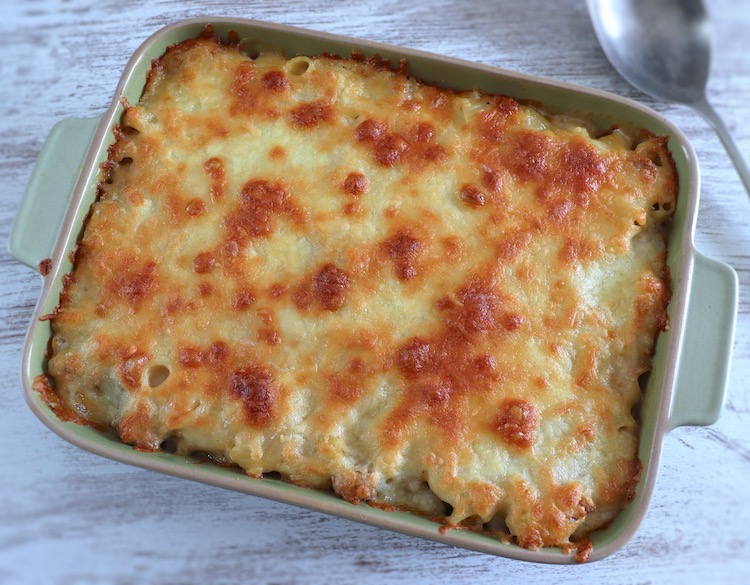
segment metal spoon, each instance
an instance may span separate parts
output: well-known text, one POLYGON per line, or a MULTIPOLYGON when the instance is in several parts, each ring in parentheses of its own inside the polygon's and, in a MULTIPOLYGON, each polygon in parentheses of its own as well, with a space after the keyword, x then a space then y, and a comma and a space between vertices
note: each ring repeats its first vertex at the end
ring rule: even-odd
POLYGON ((734 164, 747 191, 750 195, 750 170, 723 121, 707 100, 706 93, 711 57, 711 33, 709 21, 701 0, 587 0, 589 12, 595 32, 605 54, 616 70, 634 87, 657 98, 687 104, 703 115, 716 131, 734 164))

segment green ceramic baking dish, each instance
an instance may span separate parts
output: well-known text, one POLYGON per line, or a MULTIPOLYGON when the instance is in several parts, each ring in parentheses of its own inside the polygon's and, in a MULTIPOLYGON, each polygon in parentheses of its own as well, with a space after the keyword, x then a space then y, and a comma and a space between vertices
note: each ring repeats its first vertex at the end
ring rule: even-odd
POLYGON ((376 53, 395 62, 406 57, 412 75, 433 83, 459 89, 475 88, 542 103, 546 110, 587 117, 602 129, 617 125, 636 125, 667 136, 681 180, 668 261, 673 281, 673 298, 669 308, 671 328, 658 338, 652 371, 644 384, 639 455, 645 469, 634 501, 609 528, 592 534, 594 548, 589 560, 601 559, 619 549, 635 531, 646 512, 655 483, 663 438, 670 430, 683 425, 709 425, 716 421, 724 403, 737 307, 737 277, 730 267, 699 254, 693 243, 700 187, 699 169, 695 153, 680 130, 649 109, 618 96, 417 51, 250 20, 221 18, 180 21, 153 34, 135 53, 125 69, 108 111, 99 119, 66 119, 53 128, 40 154, 17 215, 10 242, 10 251, 18 260, 36 269, 44 259, 42 292, 29 329, 23 354, 22 379, 26 399, 35 413, 51 430, 75 445, 111 459, 165 473, 325 512, 354 520, 495 555, 538 562, 574 563, 574 557, 552 548, 535 552, 469 531, 439 531, 440 525, 419 516, 347 503, 331 494, 305 489, 273 479, 252 479, 238 470, 198 464, 198 460, 168 454, 139 452, 92 428, 60 421, 31 387, 35 377, 45 371, 45 351, 50 334, 49 323, 39 319, 58 303, 62 276, 71 270, 70 254, 82 229, 83 221, 95 197, 100 163, 107 159, 107 146, 115 140, 111 129, 123 112, 122 97, 134 104, 140 97, 152 59, 162 54, 169 45, 196 36, 209 22, 220 36, 234 30, 251 47, 254 42, 270 43, 290 54, 350 54, 354 48, 368 56, 376 53))

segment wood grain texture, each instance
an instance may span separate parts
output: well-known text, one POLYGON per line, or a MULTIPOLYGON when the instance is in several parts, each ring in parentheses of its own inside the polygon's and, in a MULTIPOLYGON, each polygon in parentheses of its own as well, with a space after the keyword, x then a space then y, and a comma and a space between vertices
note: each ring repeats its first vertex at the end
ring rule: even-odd
MULTIPOLYGON (((0 585, 49 583, 53 584, 344 583, 522 582, 543 583, 577 582, 619 584, 670 583, 750 583, 750 295, 750 203, 718 139, 706 122, 687 107, 663 103, 640 94, 616 75, 598 47, 582 0, 561 1, 371 0, 306 5, 288 0, 265 0, 249 3, 228 0, 131 2, 68 0, 0 1, 0 193, 0 237, 6 242, 15 213, 42 143, 55 121, 103 114, 128 57, 146 37, 165 25, 190 16, 221 15, 249 17, 416 48, 606 90, 636 99, 665 115, 686 133, 698 153, 704 180, 696 240, 702 252, 733 265, 741 281, 740 308, 729 392, 721 420, 709 428, 679 428, 666 438, 654 497, 646 519, 629 544, 613 557, 585 566, 559 567, 509 561, 405 536, 300 509, 140 470, 105 460, 68 445, 42 426, 23 401, 18 374, 24 334, 39 292, 39 276, 0 250, 0 585)), ((708 5, 715 32, 715 56, 708 96, 726 121, 745 156, 750 157, 750 8, 748 1, 713 0, 708 5)))

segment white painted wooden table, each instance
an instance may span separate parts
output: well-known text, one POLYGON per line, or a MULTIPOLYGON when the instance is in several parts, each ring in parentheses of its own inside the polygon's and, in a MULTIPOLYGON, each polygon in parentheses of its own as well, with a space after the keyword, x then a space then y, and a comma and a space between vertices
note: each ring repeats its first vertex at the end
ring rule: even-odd
MULTIPOLYGON (((0 468, 0 585, 30 584, 375 583, 500 583, 511 579, 518 583, 750 583, 750 203, 716 136, 702 119, 686 107, 657 102, 630 88, 609 66, 597 44, 582 1, 367 0, 308 4, 289 0, 235 1, 229 0, 126 2, 111 0, 0 0, 0 240, 0 468), (720 421, 712 427, 680 429, 666 437, 660 474, 649 514, 630 544, 610 558, 585 566, 559 567, 509 561, 420 540, 227 491, 156 474, 105 460, 66 444, 35 419, 22 398, 18 369, 24 333, 39 291, 41 277, 14 261, 5 250, 9 229, 42 142, 54 123, 64 118, 102 115, 128 57, 150 33, 173 21, 197 15, 231 15, 267 20, 422 49, 607 90, 640 100, 665 115, 683 129, 697 149, 702 168, 703 188, 696 239, 703 252, 734 265, 741 282, 740 312, 727 405, 720 421)), ((741 150, 750 158, 750 1, 712 0, 708 5, 713 18, 716 50, 709 95, 737 138, 741 150)))

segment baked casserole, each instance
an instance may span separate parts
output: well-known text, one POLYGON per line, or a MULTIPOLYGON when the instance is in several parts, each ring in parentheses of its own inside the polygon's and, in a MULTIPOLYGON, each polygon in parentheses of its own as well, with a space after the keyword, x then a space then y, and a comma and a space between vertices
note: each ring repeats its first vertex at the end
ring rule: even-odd
POLYGON ((394 67, 377 57, 287 56, 269 47, 248 48, 236 38, 218 39, 211 32, 173 46, 153 64, 140 102, 126 105, 92 207, 51 322, 48 370, 35 385, 59 417, 111 431, 138 450, 199 454, 258 478, 271 473, 295 484, 332 491, 352 503, 413 511, 451 527, 483 531, 530 549, 554 546, 588 555, 590 531, 606 526, 633 498, 642 468, 637 457, 639 377, 649 370, 655 339, 667 326, 666 307, 671 295, 665 254, 678 179, 665 137, 626 128, 595 129, 580 119, 553 114, 506 96, 441 88, 411 77, 404 62, 394 67))

